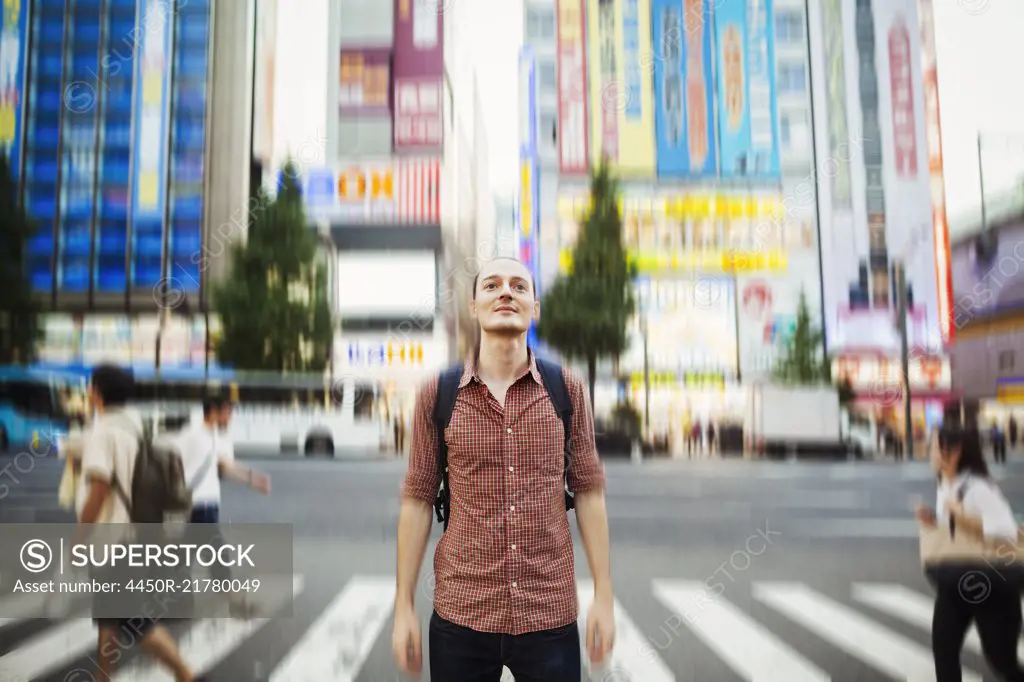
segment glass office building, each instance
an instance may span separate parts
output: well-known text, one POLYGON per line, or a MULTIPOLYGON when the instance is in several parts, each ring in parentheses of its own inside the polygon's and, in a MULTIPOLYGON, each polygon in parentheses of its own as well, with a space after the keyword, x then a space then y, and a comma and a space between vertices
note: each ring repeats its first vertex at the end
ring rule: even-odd
POLYGON ((211 0, 21 0, 23 11, 28 10, 22 45, 25 53, 20 166, 13 169, 20 178, 23 203, 39 227, 30 247, 31 282, 38 293, 52 295, 57 308, 99 308, 125 301, 131 292, 152 291, 162 279, 173 277, 191 294, 199 291, 202 233, 211 41, 211 0))

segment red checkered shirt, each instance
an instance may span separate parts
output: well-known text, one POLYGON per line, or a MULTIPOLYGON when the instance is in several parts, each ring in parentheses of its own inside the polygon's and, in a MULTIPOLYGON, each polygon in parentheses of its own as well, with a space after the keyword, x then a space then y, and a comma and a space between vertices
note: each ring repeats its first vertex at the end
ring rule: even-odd
MULTIPOLYGON (((480 379, 472 361, 466 362, 451 421, 445 432, 448 454, 450 498, 450 524, 438 543, 434 558, 434 609, 442 618, 477 631, 517 635, 559 627, 575 622, 579 618, 573 543, 564 502, 564 427, 545 388, 531 351, 529 365, 508 389, 503 408, 480 379)), ((404 495, 433 505, 439 486, 437 432, 432 420, 438 380, 436 376, 423 386, 417 400, 404 495)), ((592 415, 585 383, 567 370, 563 370, 573 407, 571 430, 572 455, 569 488, 573 494, 603 488, 606 480, 596 450, 592 415)))

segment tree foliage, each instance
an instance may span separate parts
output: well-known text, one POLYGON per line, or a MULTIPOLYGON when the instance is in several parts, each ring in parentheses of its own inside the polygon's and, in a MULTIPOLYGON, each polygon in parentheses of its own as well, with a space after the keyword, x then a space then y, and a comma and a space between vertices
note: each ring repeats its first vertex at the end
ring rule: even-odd
POLYGON ((33 295, 27 262, 28 244, 35 233, 36 225, 31 221, 19 199, 18 187, 12 174, 7 155, 0 152, 0 293, 0 364, 28 364, 35 360, 35 345, 42 336, 39 320, 41 308, 33 295))
POLYGON ((272 199, 263 188, 259 189, 250 218, 247 238, 233 244, 229 275, 213 290, 213 305, 221 319, 223 332, 215 348, 219 362, 236 369, 287 372, 318 372, 324 370, 329 360, 334 332, 327 292, 327 273, 317 254, 318 235, 306 222, 295 166, 289 160, 282 173, 283 182, 276 196, 272 199))
POLYGON ((831 369, 829 359, 824 353, 824 338, 823 331, 812 324, 806 298, 805 292, 801 289, 795 325, 792 335, 786 340, 782 353, 773 366, 773 377, 780 383, 794 385, 811 385, 831 382, 831 369))
POLYGON ((598 358, 619 357, 628 348, 627 326, 635 311, 633 283, 637 268, 629 262, 622 240, 623 227, 619 206, 619 186, 604 161, 592 175, 590 188, 591 206, 582 224, 577 241, 573 248, 571 268, 568 274, 560 275, 542 298, 540 318, 536 335, 569 360, 586 360, 592 404, 598 358))

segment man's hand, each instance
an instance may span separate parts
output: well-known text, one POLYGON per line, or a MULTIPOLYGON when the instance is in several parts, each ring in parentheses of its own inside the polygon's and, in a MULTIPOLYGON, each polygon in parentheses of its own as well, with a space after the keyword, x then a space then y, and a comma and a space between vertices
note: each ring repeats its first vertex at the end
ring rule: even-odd
POLYGON ((252 488, 266 495, 270 493, 270 477, 262 472, 252 471, 251 474, 251 480, 250 484, 252 488))
POLYGON ((615 632, 615 627, 613 607, 613 600, 611 596, 597 596, 590 609, 587 617, 586 636, 586 648, 592 665, 601 665, 606 662, 614 646, 615 632))
POLYGON ((401 672, 415 679, 420 679, 422 667, 422 658, 421 635, 419 623, 414 608, 410 606, 396 606, 394 613, 394 623, 392 649, 396 663, 401 672))

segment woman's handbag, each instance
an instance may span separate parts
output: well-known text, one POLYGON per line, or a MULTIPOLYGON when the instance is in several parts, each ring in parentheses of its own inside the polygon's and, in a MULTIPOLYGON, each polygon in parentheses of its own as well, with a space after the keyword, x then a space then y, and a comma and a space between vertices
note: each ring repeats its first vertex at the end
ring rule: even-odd
MULTIPOLYGON (((955 520, 951 515, 948 524, 937 524, 933 527, 921 526, 919 538, 920 558, 927 575, 935 581, 944 582, 951 580, 960 581, 968 573, 979 573, 992 579, 998 579, 1010 583, 1017 589, 1024 588, 1024 531, 1019 526, 1016 541, 1005 539, 987 540, 957 528, 955 520)), ((958 493, 958 500, 963 501, 963 486, 958 493)))

